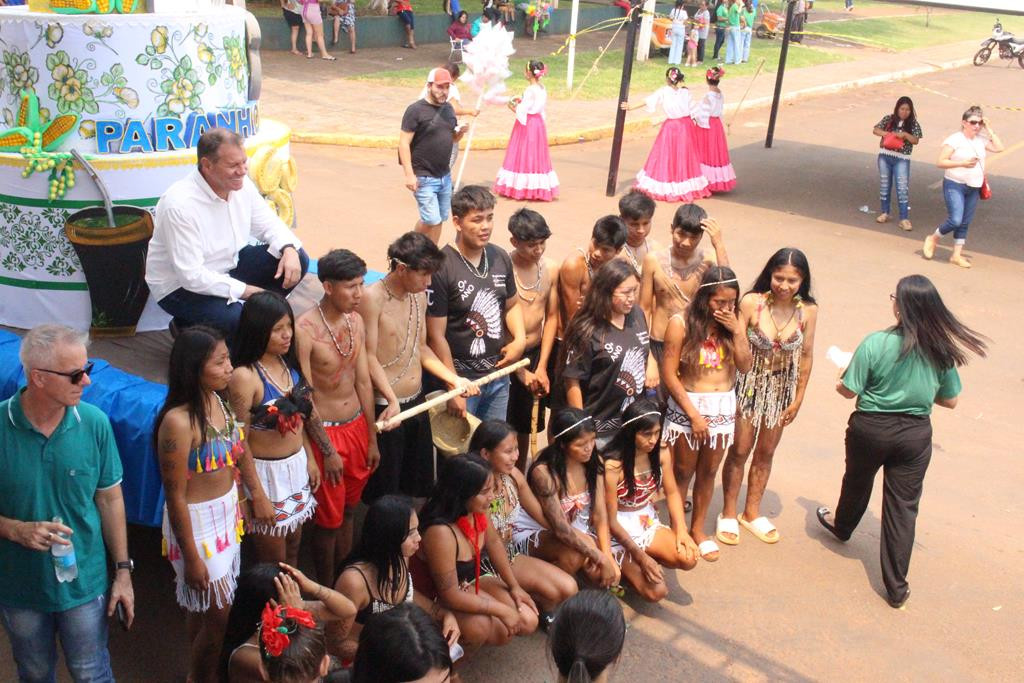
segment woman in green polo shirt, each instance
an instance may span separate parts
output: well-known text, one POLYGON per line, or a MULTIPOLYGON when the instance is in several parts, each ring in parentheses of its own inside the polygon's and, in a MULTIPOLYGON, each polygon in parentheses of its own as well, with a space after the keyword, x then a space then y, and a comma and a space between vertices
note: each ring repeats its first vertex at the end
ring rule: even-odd
POLYGON ((906 578, 915 534, 916 516, 932 448, 931 405, 954 408, 962 385, 956 368, 967 363, 967 350, 983 357, 987 348, 983 337, 964 325, 947 309, 931 281, 922 275, 911 275, 901 279, 892 298, 895 326, 870 334, 856 349, 836 388, 845 398, 857 398, 856 410, 850 417, 846 434, 846 467, 839 501, 834 516, 826 506, 817 510, 818 521, 842 542, 848 540, 866 510, 877 470, 883 467, 884 485, 881 533, 881 567, 890 605, 899 609, 911 594, 906 578))

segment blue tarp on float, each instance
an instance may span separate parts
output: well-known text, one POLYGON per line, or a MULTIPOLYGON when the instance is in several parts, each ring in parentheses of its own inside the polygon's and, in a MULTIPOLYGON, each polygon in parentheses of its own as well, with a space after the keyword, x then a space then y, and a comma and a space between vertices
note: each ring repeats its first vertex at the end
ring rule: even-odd
MULTIPOLYGON (((90 376, 92 384, 83 391, 83 400, 98 407, 107 414, 112 424, 124 471, 122 486, 128 523, 151 526, 160 526, 164 499, 158 464, 152 439, 154 421, 168 391, 164 385, 148 381, 120 370, 99 359, 92 359, 96 364, 90 376)), ((0 329, 0 400, 4 400, 16 393, 25 382, 19 357, 20 337, 0 329)))

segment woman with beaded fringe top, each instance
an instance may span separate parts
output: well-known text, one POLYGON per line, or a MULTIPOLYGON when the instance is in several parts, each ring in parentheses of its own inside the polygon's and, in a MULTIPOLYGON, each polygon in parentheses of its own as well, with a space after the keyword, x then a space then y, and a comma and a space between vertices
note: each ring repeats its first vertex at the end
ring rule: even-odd
POLYGON ((776 543, 781 536, 774 525, 760 513, 760 505, 771 471, 773 458, 785 428, 795 420, 802 403, 811 371, 818 307, 811 293, 811 275, 807 258, 800 249, 782 248, 772 256, 740 303, 740 320, 749 340, 753 359, 752 368, 739 376, 736 390, 738 409, 735 441, 722 468, 723 508, 716 537, 723 543, 734 545, 739 542, 739 524, 765 543, 776 543), (745 464, 753 451, 753 457, 747 477, 747 492, 743 512, 737 516, 739 491, 743 481, 745 464))

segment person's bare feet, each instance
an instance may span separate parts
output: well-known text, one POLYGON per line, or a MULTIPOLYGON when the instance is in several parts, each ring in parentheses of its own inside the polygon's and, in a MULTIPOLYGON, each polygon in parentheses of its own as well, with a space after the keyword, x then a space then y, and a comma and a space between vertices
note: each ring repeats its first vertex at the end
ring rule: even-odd
POLYGON ((290 53, 298 56, 304 56, 302 55, 304 54, 296 49, 292 49, 294 50, 290 50, 290 53))

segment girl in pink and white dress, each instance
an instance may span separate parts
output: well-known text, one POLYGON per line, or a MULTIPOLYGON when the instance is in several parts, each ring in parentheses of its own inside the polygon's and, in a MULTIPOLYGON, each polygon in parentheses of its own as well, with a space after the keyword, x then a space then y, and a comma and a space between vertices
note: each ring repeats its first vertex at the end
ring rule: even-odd
POLYGON ((707 70, 706 77, 709 90, 693 112, 693 117, 697 124, 699 152, 702 170, 709 182, 708 188, 712 192, 729 192, 736 186, 736 175, 731 162, 724 128, 721 119, 724 108, 724 98, 718 86, 725 70, 717 66, 707 70))
POLYGON ((645 106, 650 113, 655 113, 660 106, 666 117, 642 170, 638 172, 634 188, 656 200, 672 202, 691 202, 710 196, 707 179, 702 173, 696 138, 696 128, 690 116, 691 108, 690 92, 683 84, 685 77, 678 67, 670 67, 665 74, 667 84, 638 104, 632 106, 626 101, 620 106, 627 111, 645 106))
POLYGON ((558 197, 559 181, 551 163, 547 139, 545 109, 548 95, 540 80, 547 72, 545 65, 536 60, 531 60, 526 67, 525 74, 530 84, 525 90, 521 98, 513 98, 508 105, 517 115, 507 148, 505 157, 494 186, 494 192, 510 199, 550 201, 558 197))

